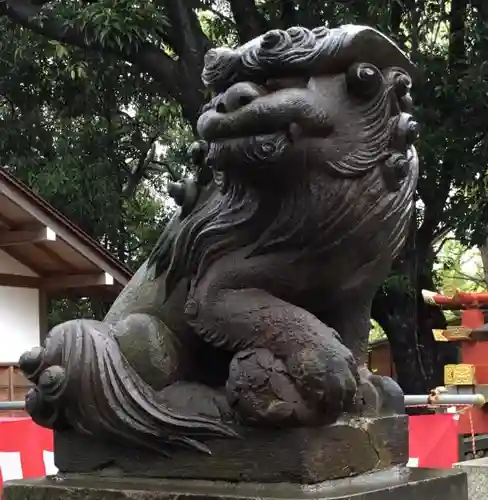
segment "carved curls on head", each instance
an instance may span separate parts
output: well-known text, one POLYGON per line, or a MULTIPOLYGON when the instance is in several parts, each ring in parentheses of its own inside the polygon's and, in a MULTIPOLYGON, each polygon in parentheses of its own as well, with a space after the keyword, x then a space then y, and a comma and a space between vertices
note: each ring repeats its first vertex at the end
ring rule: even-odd
POLYGON ((376 30, 364 26, 346 25, 332 30, 322 27, 311 30, 303 27, 292 27, 286 30, 272 30, 234 50, 227 48, 212 49, 206 55, 202 77, 204 84, 219 91, 241 80, 262 81, 276 74, 285 75, 320 75, 346 72, 354 63, 362 62, 371 64, 382 70, 394 66, 400 67, 408 74, 415 74, 415 67, 408 58, 393 42, 376 30))
POLYGON ((371 64, 365 63, 353 64, 346 73, 346 83, 349 93, 356 97, 364 99, 369 99, 377 95, 384 83, 383 75, 377 67, 371 64))
POLYGON ((386 185, 390 191, 395 191, 399 189, 403 181, 409 174, 413 162, 417 162, 415 149, 413 147, 414 143, 419 135, 419 125, 410 114, 412 110, 412 99, 410 93, 412 82, 410 76, 403 70, 399 68, 393 67, 384 72, 385 81, 390 88, 390 92, 392 112, 393 116, 390 125, 391 134, 390 147, 390 155, 385 161, 382 166, 382 174, 386 185))

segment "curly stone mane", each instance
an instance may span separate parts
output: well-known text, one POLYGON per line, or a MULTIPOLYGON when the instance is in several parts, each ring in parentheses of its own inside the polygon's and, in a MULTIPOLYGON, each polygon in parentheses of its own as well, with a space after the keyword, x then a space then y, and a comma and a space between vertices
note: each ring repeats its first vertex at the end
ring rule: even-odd
MULTIPOLYGON (((390 68, 378 73, 376 91, 360 109, 361 120, 359 126, 364 133, 356 147, 339 160, 320 165, 309 164, 305 156, 299 169, 276 172, 272 167, 254 168, 260 173, 256 176, 230 169, 221 173, 225 180, 209 199, 186 218, 172 246, 169 266, 157 266, 161 270, 166 267, 167 292, 170 292, 183 273, 197 280, 220 256, 246 246, 249 256, 284 251, 295 252, 296 258, 326 258, 329 253, 348 241, 367 242, 372 222, 381 220, 388 240, 383 242, 382 252, 396 255, 404 240, 405 229, 411 213, 411 201, 417 178, 415 150, 408 143, 409 126, 402 122, 410 107, 410 77, 401 68, 390 68), (370 194, 364 202, 364 192, 370 194)), ((241 64, 248 64, 246 71, 259 70, 255 47, 240 55, 241 64)), ((296 54, 292 62, 302 68, 311 61, 316 65, 320 52, 313 57, 309 54, 301 60, 296 54)), ((370 67, 369 63, 350 66, 345 77, 352 82, 363 67, 370 67)), ((364 255, 365 263, 380 257, 374 247, 364 255)), ((153 256, 160 265, 163 259, 168 264, 168 244, 165 252, 153 256)), ((331 50, 320 38, 316 37, 314 49, 331 50)), ((251 140, 244 154, 256 158, 254 144, 251 140)), ((212 143, 209 155, 217 154, 220 146, 212 143)), ((203 78, 211 82, 211 70, 206 67, 203 78)), ((265 63, 269 65, 274 61, 268 53, 265 63)), ((230 55, 226 50, 223 55, 224 59, 230 55)), ((222 75, 222 67, 215 74, 222 75)), ((235 71, 229 79, 235 79, 235 71)), ((293 57, 287 52, 285 57, 293 57)))

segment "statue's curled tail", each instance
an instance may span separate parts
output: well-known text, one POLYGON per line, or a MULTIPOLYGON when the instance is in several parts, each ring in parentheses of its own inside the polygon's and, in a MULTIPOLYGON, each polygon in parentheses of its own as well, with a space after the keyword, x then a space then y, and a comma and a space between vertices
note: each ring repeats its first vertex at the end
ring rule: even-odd
POLYGON ((20 367, 36 388, 30 390, 26 398, 27 411, 38 424, 59 430, 72 428, 79 433, 129 442, 167 454, 175 447, 188 447, 209 453, 209 449, 199 440, 211 437, 232 437, 236 435, 234 431, 219 421, 196 416, 184 416, 158 403, 157 393, 141 379, 124 358, 109 325, 93 320, 73 320, 57 326, 51 331, 43 348, 37 348, 23 355, 20 361, 20 367))

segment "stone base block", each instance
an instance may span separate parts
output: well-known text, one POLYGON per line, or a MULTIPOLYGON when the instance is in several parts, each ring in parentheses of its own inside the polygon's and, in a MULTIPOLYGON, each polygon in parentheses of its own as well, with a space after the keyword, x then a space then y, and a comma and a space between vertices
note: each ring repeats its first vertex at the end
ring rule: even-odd
POLYGON ((242 439, 217 439, 206 442, 213 454, 209 456, 191 450, 187 451, 178 450, 170 458, 145 450, 124 447, 72 433, 55 432, 55 463, 60 471, 66 473, 77 473, 102 472, 107 477, 146 477, 174 479, 196 479, 260 483, 293 482, 308 484, 348 477, 405 464, 408 459, 408 437, 407 416, 398 416, 352 419, 329 426, 288 429, 260 429, 251 427, 238 429, 242 439))
POLYGON ((232 483, 228 482, 195 480, 117 479, 78 475, 49 479, 12 481, 5 485, 3 500, 188 500, 277 500, 324 500, 328 499, 375 500, 468 500, 467 493, 466 475, 461 472, 394 468, 389 470, 362 476, 310 485, 291 483, 232 483))
POLYGON ((485 500, 488 496, 488 458, 484 458, 474 459, 454 464, 454 468, 466 472, 467 476, 469 499, 472 500, 485 500))

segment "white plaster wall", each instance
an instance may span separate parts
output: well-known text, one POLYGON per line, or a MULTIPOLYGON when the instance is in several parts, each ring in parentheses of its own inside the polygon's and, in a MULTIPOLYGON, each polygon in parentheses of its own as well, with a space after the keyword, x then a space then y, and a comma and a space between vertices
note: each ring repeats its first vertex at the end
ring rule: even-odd
POLYGON ((0 249, 0 274, 5 274, 27 276, 36 277, 37 274, 16 260, 6 253, 0 249))
MULTIPOLYGON (((0 363, 16 363, 23 352, 40 344, 39 291, 36 289, 0 286, 0 363)), ((0 249, 0 274, 36 277, 35 273, 0 249)))
POLYGON ((11 287, 4 287, 0 286, 0 363, 6 363, 17 362, 21 354, 35 346, 39 345, 40 341, 39 306, 39 291, 34 289, 11 287))

